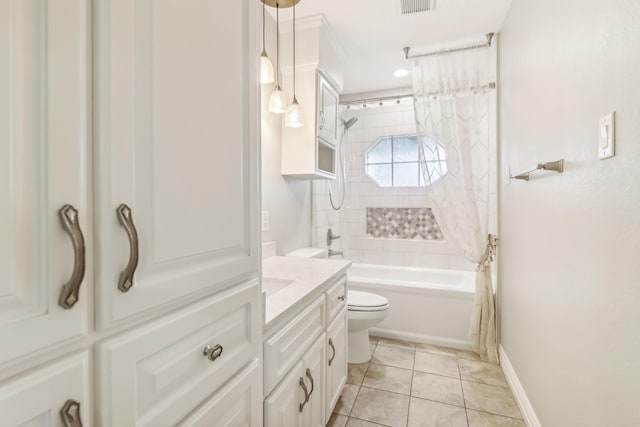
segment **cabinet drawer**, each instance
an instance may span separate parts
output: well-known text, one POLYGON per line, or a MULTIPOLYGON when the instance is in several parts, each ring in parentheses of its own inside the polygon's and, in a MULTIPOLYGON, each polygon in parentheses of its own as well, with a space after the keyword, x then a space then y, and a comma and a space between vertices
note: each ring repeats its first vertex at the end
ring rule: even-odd
POLYGON ((327 318, 329 323, 347 304, 347 280, 346 276, 341 277, 337 283, 333 286, 326 292, 327 296, 327 318))
POLYGON ((184 421, 179 423, 179 427, 212 427, 235 426, 257 427, 262 426, 262 412, 261 408, 262 394, 260 365, 257 359, 240 373, 211 398, 204 403, 201 407, 184 421))
POLYGON ((264 343, 264 395, 268 394, 295 364, 325 328, 325 299, 324 294, 312 303, 292 321, 281 329, 264 343))
POLYGON ((260 289, 256 280, 223 292, 149 325, 98 345, 97 352, 101 378, 100 400, 101 404, 101 424, 107 426, 173 426, 187 415, 253 358, 258 354, 261 326, 259 318, 260 289), (222 345, 222 354, 213 362, 204 355, 205 346, 222 345))
POLYGON ((85 351, 49 365, 45 368, 35 370, 20 378, 0 384, 0 426, 22 426, 27 425, 38 426, 64 427, 59 411, 69 399, 78 402, 80 410, 80 419, 87 425, 92 425, 92 420, 89 375, 90 370, 89 353, 85 351))

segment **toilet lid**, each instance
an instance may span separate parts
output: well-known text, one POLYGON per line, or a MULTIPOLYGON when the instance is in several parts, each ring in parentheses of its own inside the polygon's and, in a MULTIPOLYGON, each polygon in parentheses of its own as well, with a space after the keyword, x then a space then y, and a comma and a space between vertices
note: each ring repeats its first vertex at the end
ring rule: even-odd
POLYGON ((382 296, 366 292, 348 290, 348 306, 355 309, 360 310, 368 308, 372 309, 375 308, 386 308, 389 304, 388 299, 382 296))

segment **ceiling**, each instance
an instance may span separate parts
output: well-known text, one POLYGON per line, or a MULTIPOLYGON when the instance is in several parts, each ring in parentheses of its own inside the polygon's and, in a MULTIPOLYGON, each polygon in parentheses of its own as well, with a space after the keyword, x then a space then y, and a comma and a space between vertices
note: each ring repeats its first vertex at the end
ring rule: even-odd
MULTIPOLYGON (((410 68, 401 49, 409 45, 414 52, 475 41, 485 41, 484 34, 491 32, 499 32, 512 0, 436 0, 436 10, 409 15, 400 15, 400 0, 301 0, 296 9, 297 18, 320 14, 324 14, 347 55, 344 70, 344 94, 360 93, 411 86, 411 75, 401 78, 393 77, 392 72, 398 68, 410 68)), ((290 9, 281 12, 281 19, 290 19, 290 9)))

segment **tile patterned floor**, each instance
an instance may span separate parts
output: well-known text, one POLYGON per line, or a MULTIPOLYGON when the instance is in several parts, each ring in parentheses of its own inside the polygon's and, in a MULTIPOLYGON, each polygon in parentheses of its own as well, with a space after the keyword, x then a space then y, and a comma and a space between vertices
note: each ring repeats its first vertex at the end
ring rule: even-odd
POLYGON ((374 427, 378 426, 401 427, 526 427, 511 391, 498 365, 480 361, 477 355, 471 352, 423 344, 372 337, 371 342, 373 357, 370 363, 349 366, 347 383, 332 416, 327 425, 331 427, 374 427))

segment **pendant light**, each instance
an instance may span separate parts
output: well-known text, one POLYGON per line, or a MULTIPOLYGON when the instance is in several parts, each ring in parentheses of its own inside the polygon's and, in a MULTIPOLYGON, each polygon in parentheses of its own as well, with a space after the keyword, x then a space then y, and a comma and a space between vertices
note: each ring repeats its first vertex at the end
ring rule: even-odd
POLYGON ((280 4, 276 3, 277 19, 277 27, 276 40, 277 44, 276 61, 276 68, 275 72, 276 80, 276 88, 272 93, 269 100, 269 112, 277 114, 282 114, 287 112, 287 103, 285 95, 280 86, 279 75, 279 55, 279 46, 280 48, 279 39, 279 5, 280 4))
POLYGON ((296 17, 295 12, 295 0, 294 0, 293 9, 293 101, 286 113, 285 120, 285 127, 298 128, 304 126, 304 117, 302 109, 298 103, 295 92, 296 88, 296 43, 295 20, 296 17))
POLYGON ((262 25, 263 35, 262 39, 263 43, 263 49, 261 54, 260 63, 260 84, 270 84, 274 82, 274 70, 273 65, 271 61, 267 55, 265 45, 265 4, 263 1, 262 21, 262 25))

